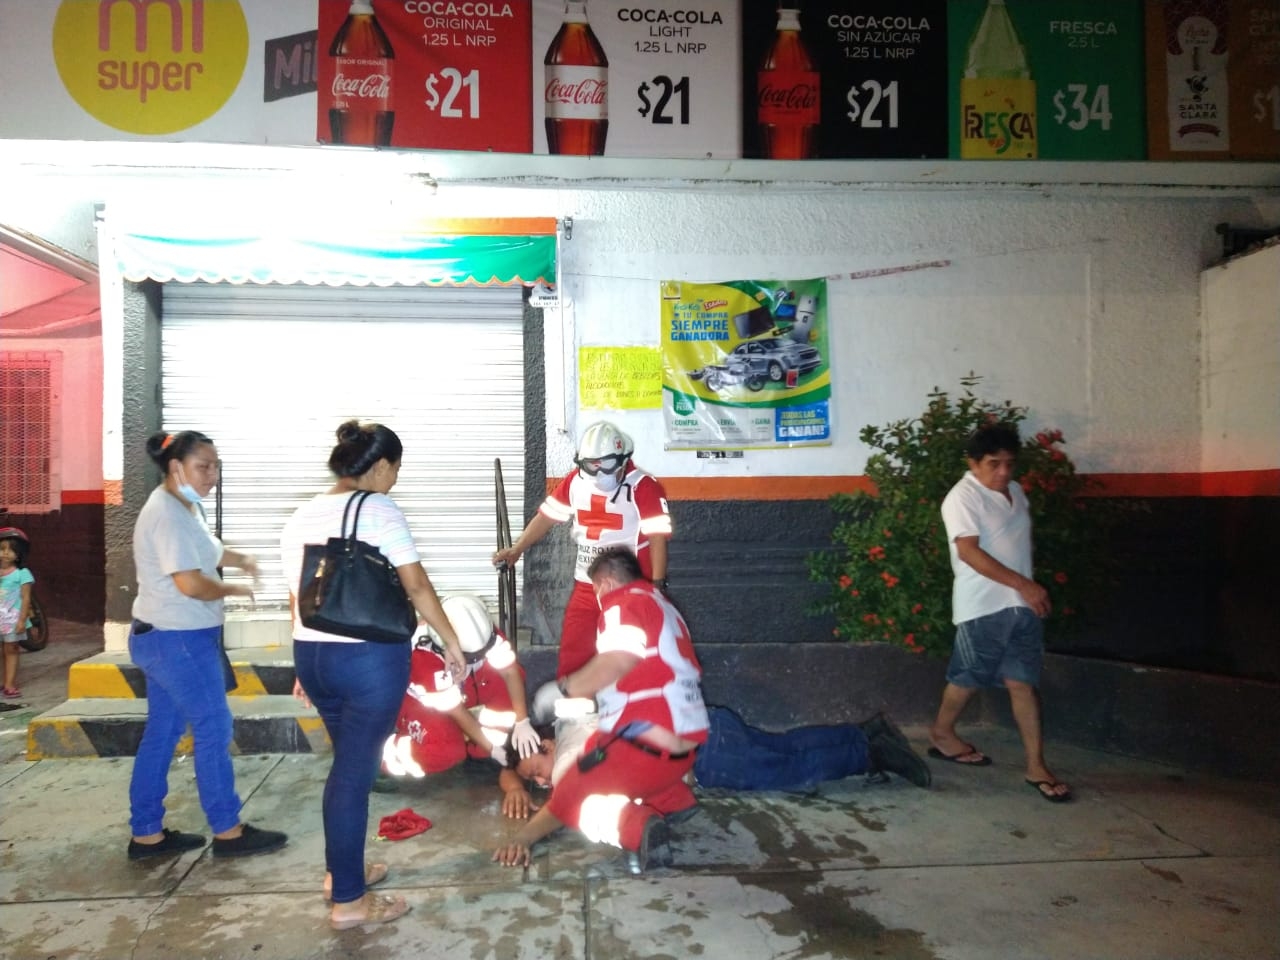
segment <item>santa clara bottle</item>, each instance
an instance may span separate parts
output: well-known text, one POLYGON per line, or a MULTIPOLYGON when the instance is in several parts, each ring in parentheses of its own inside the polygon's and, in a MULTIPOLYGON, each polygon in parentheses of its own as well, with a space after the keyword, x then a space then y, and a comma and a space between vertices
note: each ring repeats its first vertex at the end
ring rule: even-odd
POLYGON ((565 5, 564 21, 550 44, 544 59, 544 81, 545 127, 549 154, 604 155, 608 129, 608 59, 588 21, 585 0, 568 0, 565 5))
POLYGON ((348 14, 331 43, 329 54, 334 60, 335 74, 329 94, 329 121, 332 144, 390 146, 395 113, 392 88, 394 52, 385 32, 377 20, 371 0, 352 0, 348 14))

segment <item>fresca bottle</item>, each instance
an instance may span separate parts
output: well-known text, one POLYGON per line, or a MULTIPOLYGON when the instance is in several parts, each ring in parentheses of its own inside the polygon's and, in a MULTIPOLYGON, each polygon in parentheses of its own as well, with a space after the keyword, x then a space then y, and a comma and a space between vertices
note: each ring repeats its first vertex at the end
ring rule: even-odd
POLYGON ((777 33, 757 72, 757 119, 759 127, 761 157, 768 159, 810 159, 817 155, 818 131, 820 120, 820 76, 801 36, 800 11, 792 5, 778 9, 777 33))
POLYGON ((1003 0, 990 0, 968 46, 964 71, 960 84, 961 131, 960 154, 962 159, 1035 159, 1038 154, 1036 127, 1036 90, 1025 51, 1003 0))
POLYGON ((371 0, 352 0, 348 15, 332 41, 329 52, 335 63, 335 74, 331 89, 328 112, 332 144, 390 146, 395 113, 392 92, 393 50, 385 32, 376 19, 371 0))
POLYGON ((608 129, 608 60, 587 19, 585 0, 568 0, 565 5, 564 21, 549 47, 544 59, 544 119, 549 154, 604 155, 608 129))

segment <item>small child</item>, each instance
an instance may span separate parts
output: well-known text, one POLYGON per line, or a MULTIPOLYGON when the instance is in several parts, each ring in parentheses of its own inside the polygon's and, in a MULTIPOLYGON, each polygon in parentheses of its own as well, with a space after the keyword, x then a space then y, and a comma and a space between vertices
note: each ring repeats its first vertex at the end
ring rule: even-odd
POLYGON ((26 567, 29 542, 24 532, 16 527, 0 527, 0 639, 3 649, 3 698, 16 699, 22 696, 16 680, 21 641, 26 637, 34 577, 26 567))

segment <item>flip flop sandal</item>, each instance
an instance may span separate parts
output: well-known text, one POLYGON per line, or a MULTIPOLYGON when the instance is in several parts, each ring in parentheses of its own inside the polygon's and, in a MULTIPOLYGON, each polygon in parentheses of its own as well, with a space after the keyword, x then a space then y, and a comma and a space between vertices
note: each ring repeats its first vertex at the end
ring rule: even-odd
MULTIPOLYGON (((364 876, 366 887, 371 887, 385 880, 388 875, 388 865, 383 863, 366 862, 364 876)), ((323 893, 325 902, 332 902, 332 875, 326 874, 323 893)))
POLYGON ((927 751, 929 756, 938 759, 964 766, 982 767, 991 765, 992 761, 990 757, 982 753, 971 745, 966 744, 966 749, 955 754, 946 754, 936 747, 930 746, 927 751), (981 759, 965 761, 959 758, 975 754, 979 755, 981 759))
POLYGON ((1035 790, 1046 801, 1054 803, 1062 803, 1070 801, 1072 797, 1070 790, 1062 795, 1051 791, 1061 783, 1055 780, 1037 780, 1025 779, 1026 784, 1035 790))
POLYGON ((329 921, 332 929, 340 931, 362 926, 391 922, 409 912, 410 907, 402 897, 395 897, 366 893, 363 897, 367 910, 364 916, 336 919, 331 916, 329 921))

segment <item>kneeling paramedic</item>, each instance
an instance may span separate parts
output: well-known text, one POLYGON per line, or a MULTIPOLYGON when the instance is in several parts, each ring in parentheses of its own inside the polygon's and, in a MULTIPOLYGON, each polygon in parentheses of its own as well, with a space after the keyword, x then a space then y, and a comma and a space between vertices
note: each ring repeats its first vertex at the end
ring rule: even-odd
POLYGON ((683 616, 644 575, 632 551, 619 547, 600 552, 587 570, 600 607, 595 656, 578 670, 538 690, 533 711, 536 719, 548 719, 558 700, 595 697, 599 711, 598 729, 589 736, 580 758, 564 772, 547 802, 492 859, 507 866, 529 865, 532 845, 564 824, 575 827, 591 840, 623 848, 632 873, 641 873, 651 863, 669 863, 665 817, 691 810, 697 802, 685 779, 694 762, 696 749, 707 737, 708 718, 700 687, 701 669, 683 616))
POLYGON ((520 756, 528 756, 538 750, 539 740, 528 717, 524 672, 509 641, 496 629, 481 598, 461 593, 444 599, 441 605, 456 633, 467 664, 466 673, 456 684, 446 665, 439 639, 432 634, 419 641, 412 653, 410 679, 394 731, 383 746, 383 771, 391 776, 419 778, 448 770, 468 759, 494 759, 503 769, 498 778, 504 793, 503 811, 508 817, 528 817, 532 805, 523 781, 508 768, 507 740, 520 756))

